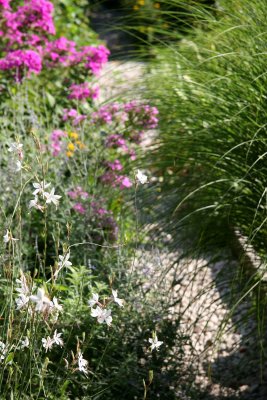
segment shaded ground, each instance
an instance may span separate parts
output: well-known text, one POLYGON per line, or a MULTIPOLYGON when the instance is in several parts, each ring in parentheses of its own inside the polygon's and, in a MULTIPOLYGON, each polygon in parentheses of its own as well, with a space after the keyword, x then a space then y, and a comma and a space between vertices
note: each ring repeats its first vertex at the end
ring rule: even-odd
POLYGON ((134 33, 130 34, 127 30, 127 20, 128 16, 126 11, 122 9, 109 7, 108 9, 105 4, 101 3, 93 7, 91 14, 91 27, 98 33, 100 38, 106 42, 111 52, 111 60, 129 60, 138 57, 139 53, 137 42, 134 36, 134 33))

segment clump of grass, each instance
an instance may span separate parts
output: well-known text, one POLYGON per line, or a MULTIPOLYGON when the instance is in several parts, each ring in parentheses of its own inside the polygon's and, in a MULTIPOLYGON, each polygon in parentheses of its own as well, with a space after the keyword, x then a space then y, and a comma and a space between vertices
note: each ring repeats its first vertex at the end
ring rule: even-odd
POLYGON ((265 53, 267 20, 263 11, 265 6, 264 1, 220 2, 215 14, 199 10, 198 15, 205 30, 196 28, 191 35, 181 41, 155 50, 156 60, 151 63, 152 77, 150 84, 151 93, 160 109, 161 119, 161 132, 158 139, 158 146, 152 153, 151 162, 156 174, 163 177, 163 181, 160 185, 160 196, 165 202, 164 214, 175 232, 179 226, 190 226, 200 234, 205 229, 207 234, 201 240, 206 242, 208 237, 225 238, 233 227, 249 238, 253 245, 263 257, 266 253, 266 87, 266 57, 265 53))

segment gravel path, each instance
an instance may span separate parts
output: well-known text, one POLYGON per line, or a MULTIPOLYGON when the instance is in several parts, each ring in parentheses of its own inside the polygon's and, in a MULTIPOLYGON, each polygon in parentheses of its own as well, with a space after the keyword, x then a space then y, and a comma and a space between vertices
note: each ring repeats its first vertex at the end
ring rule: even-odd
MULTIPOLYGON (((233 297, 234 293, 242 292, 242 278, 240 280, 238 263, 223 253, 215 262, 207 257, 195 259, 181 259, 181 252, 168 251, 168 245, 164 243, 159 245, 159 239, 150 238, 151 248, 139 247, 133 266, 142 279, 144 291, 149 290, 152 296, 156 293, 158 297, 163 295, 168 306, 168 318, 181 318, 181 330, 191 338, 191 345, 185 348, 185 364, 197 371, 195 383, 199 387, 200 399, 225 399, 262 400, 267 399, 266 368, 260 361, 260 351, 257 347, 260 337, 259 328, 256 316, 249 297, 241 301, 233 297)), ((100 101, 135 98, 137 92, 142 96, 143 86, 141 79, 144 67, 143 63, 129 60, 124 62, 118 61, 111 61, 104 69, 99 79, 100 88, 105 88, 101 95, 100 101)), ((177 392, 177 399, 190 399, 176 388, 177 392)), ((117 38, 111 46, 116 47, 117 38)), ((97 26, 97 15, 94 22, 97 26)))

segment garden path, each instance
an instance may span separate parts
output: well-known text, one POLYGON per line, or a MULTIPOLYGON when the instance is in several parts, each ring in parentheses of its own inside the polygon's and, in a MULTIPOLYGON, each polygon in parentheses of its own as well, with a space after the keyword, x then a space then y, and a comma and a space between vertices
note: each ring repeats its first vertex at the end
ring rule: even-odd
MULTIPOLYGON (((239 302, 233 310, 233 305, 237 301, 233 297, 233 293, 238 293, 238 286, 240 282, 237 262, 224 251, 215 261, 210 257, 187 258, 181 259, 182 251, 169 249, 170 236, 166 234, 159 238, 149 234, 150 247, 139 245, 133 264, 143 282, 144 297, 153 291, 164 298, 167 309, 166 318, 173 319, 180 318, 180 326, 183 332, 191 337, 192 344, 185 347, 185 364, 193 367, 196 372, 195 382, 199 387, 199 399, 227 399, 262 400, 266 399, 266 386, 260 383, 260 369, 267 366, 259 366, 259 351, 255 345, 259 340, 257 329, 257 321, 251 313, 252 306, 249 300, 239 302)), ((101 12, 93 14, 93 26, 107 42, 108 47, 118 52, 119 57, 115 57, 107 64, 99 78, 100 85, 104 90, 101 95, 100 102, 112 99, 124 98, 131 99, 141 96, 145 88, 142 78, 145 64, 134 60, 127 56, 133 43, 127 43, 127 35, 117 30, 104 29, 111 21, 114 15, 111 10, 106 10, 102 7, 101 12), (114 60, 124 55, 124 61, 114 60)), ((174 388, 178 399, 189 399, 181 389, 174 388)), ((143 146, 148 147, 151 137, 143 146)), ((121 16, 116 10, 116 17, 121 16)))

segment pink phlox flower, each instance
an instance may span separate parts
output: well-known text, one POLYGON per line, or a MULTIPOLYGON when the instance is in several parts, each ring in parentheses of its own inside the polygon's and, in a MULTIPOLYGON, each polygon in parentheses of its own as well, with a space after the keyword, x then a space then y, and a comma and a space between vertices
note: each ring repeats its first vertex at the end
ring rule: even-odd
POLYGON ((15 50, 7 54, 5 58, 0 59, 0 70, 5 70, 16 69, 17 74, 21 81, 21 75, 24 69, 30 73, 40 74, 42 67, 42 62, 41 58, 39 54, 32 50, 15 50))
POLYGON ((55 130, 51 133, 50 138, 52 150, 52 155, 54 156, 58 156, 62 149, 62 142, 61 144, 62 138, 67 137, 67 133, 61 130, 55 130))
POLYGON ((82 114, 80 114, 74 109, 64 109, 63 112, 63 121, 71 120, 72 121, 74 126, 79 124, 81 122, 87 118, 87 116, 82 114))
POLYGON ((119 176, 117 179, 117 183, 119 183, 119 188, 122 189, 133 187, 131 186, 133 185, 130 179, 126 176, 119 176))
POLYGON ((73 207, 74 210, 81 214, 85 214, 86 213, 86 209, 84 207, 81 203, 76 203, 73 207))
POLYGON ((74 200, 79 198, 86 199, 88 198, 88 193, 83 190, 82 187, 79 186, 77 187, 71 191, 68 192, 68 196, 72 199, 74 200))
POLYGON ((44 0, 25 0, 24 5, 17 7, 16 11, 12 12, 10 8, 3 12, 3 20, 6 30, 6 36, 9 40, 9 45, 18 44, 23 44, 23 41, 27 42, 34 31, 42 35, 55 34, 55 28, 53 20, 53 15, 54 6, 50 1, 44 0))
POLYGON ((0 7, 2 7, 4 9, 10 9, 10 4, 9 4, 11 0, 0 0, 0 7))
POLYGON ((47 66, 52 67, 56 67, 62 65, 66 67, 72 64, 76 60, 77 52, 76 47, 76 43, 65 38, 65 37, 61 37, 51 42, 47 42, 47 43, 43 51, 43 55, 45 59, 47 66))
POLYGON ((123 167, 119 160, 117 159, 112 162, 107 162, 107 166, 112 170, 114 170, 112 171, 118 170, 118 171, 123 169, 123 167))
POLYGON ((129 188, 132 186, 132 182, 131 181, 127 176, 121 175, 117 175, 112 171, 107 171, 109 172, 105 172, 101 177, 101 181, 105 184, 108 184, 113 187, 118 187, 121 189, 129 188))
POLYGON ((84 100, 87 98, 96 99, 99 95, 99 87, 97 86, 93 87, 89 87, 89 86, 88 82, 85 82, 81 84, 73 84, 69 87, 70 93, 68 96, 69 99, 84 100))
POLYGON ((105 143, 106 147, 111 148, 120 148, 126 152, 128 152, 128 147, 126 143, 126 140, 119 134, 113 134, 108 136, 105 143))
POLYGON ((99 47, 87 46, 83 47, 81 52, 82 56, 86 58, 85 68, 91 70, 91 71, 94 75, 98 75, 99 74, 101 69, 105 63, 107 63, 110 52, 105 46, 101 45, 97 46, 99 47))

